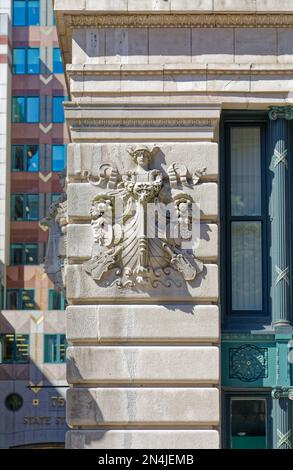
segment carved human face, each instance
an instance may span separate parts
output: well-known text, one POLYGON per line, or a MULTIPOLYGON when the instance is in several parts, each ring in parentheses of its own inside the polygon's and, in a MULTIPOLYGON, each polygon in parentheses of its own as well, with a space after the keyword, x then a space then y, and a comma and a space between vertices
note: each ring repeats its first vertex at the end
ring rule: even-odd
POLYGON ((147 152, 143 150, 137 152, 136 159, 137 165, 141 166, 143 168, 148 168, 149 162, 149 158, 147 152))

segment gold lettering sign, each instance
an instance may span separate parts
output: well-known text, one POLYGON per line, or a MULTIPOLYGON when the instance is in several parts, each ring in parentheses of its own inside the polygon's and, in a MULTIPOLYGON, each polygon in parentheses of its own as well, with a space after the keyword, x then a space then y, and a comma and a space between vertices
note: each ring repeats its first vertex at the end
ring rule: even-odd
MULTIPOLYGON (((27 416, 23 418, 23 424, 28 425, 48 425, 52 424, 52 417, 48 416, 27 416)), ((57 425, 65 425, 65 416, 57 416, 53 422, 57 425)))

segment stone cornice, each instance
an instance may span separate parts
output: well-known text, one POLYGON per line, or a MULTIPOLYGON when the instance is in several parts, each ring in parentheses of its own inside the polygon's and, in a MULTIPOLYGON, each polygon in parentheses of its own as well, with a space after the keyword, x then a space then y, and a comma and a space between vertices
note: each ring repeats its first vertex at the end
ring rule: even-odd
POLYGON ((217 119, 95 119, 91 118, 77 119, 72 119, 68 118, 67 120, 71 129, 78 129, 85 128, 89 129, 106 128, 113 128, 117 129, 122 128, 187 128, 213 128, 217 125, 218 121, 217 119))
POLYGON ((169 27, 179 28, 202 27, 231 27, 235 28, 252 27, 257 28, 280 27, 293 27, 293 14, 202 14, 115 14, 94 15, 92 14, 79 14, 65 14, 63 18, 65 26, 70 29, 89 27, 116 28, 116 27, 139 28, 160 28, 169 27))

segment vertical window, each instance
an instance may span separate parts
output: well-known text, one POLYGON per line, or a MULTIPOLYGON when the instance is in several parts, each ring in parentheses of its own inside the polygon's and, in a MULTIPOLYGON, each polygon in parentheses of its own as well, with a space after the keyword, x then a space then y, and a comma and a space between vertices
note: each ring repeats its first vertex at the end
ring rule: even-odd
POLYGON ((230 266, 228 280, 228 287, 229 311, 236 313, 257 313, 261 314, 265 312, 263 282, 266 268, 264 264, 264 240, 266 215, 265 214, 263 175, 264 171, 263 145, 264 129, 261 125, 250 124, 244 125, 233 124, 228 126, 229 158, 229 167, 226 172, 229 176, 230 186, 229 196, 226 200, 228 204, 227 211, 228 216, 227 225, 229 244, 228 248, 230 259, 230 266))
POLYGON ((29 363, 29 334, 1 334, 1 355, 0 362, 5 364, 6 363, 29 363))
POLYGON ((52 100, 52 119, 53 123, 63 123, 64 121, 64 112, 63 105, 64 97, 62 96, 54 96, 52 100))
POLYGON ((25 122, 25 99, 24 97, 14 96, 12 99, 12 122, 16 123, 25 122))
POLYGON ((39 194, 11 194, 11 216, 13 221, 37 221, 39 218, 39 194))
POLYGON ((267 404, 265 398, 248 398, 244 399, 238 398, 232 398, 230 402, 230 431, 231 435, 230 440, 230 448, 235 449, 264 449, 268 448, 267 441, 267 404))
POLYGON ((58 73, 63 73, 63 68, 61 55, 60 48, 54 48, 53 51, 53 73, 57 74, 58 73))
POLYGON ((54 334, 50 335, 44 335, 44 363, 64 363, 66 358, 66 351, 67 345, 66 338, 64 334, 54 334))
POLYGON ((31 123, 35 123, 39 122, 39 115, 40 101, 39 97, 26 97, 14 96, 12 99, 12 122, 17 123, 24 122, 31 123))
POLYGON ((64 298, 64 294, 61 292, 57 291, 53 289, 49 289, 48 304, 48 309, 51 310, 65 310, 66 306, 66 301, 64 298))
POLYGON ((38 265, 38 243, 24 244, 10 244, 10 265, 38 265))
POLYGON ((51 204, 53 204, 57 202, 61 195, 61 193, 51 193, 51 204))
POLYGON ((27 11, 27 17, 28 25, 39 25, 40 21, 40 9, 39 0, 28 0, 27 11))
POLYGON ((7 310, 35 310, 35 301, 34 299, 35 293, 33 289, 7 289, 7 310))
POLYGON ((36 172, 39 171, 39 145, 12 145, 12 171, 36 172))
POLYGON ((29 123, 37 123, 39 122, 40 102, 39 97, 27 97, 27 103, 26 118, 26 122, 29 123))
POLYGON ((15 48, 17 49, 13 49, 13 73, 16 74, 25 74, 26 72, 26 49, 22 48, 15 48))
POLYGON ((40 52, 39 48, 31 48, 27 49, 27 73, 30 74, 39 74, 40 70, 40 52))
POLYGON ((14 0, 13 3, 13 25, 16 26, 25 26, 26 24, 26 0, 14 0))
POLYGON ((51 168, 53 172, 61 172, 64 170, 65 166, 65 145, 52 145, 52 163, 51 168))

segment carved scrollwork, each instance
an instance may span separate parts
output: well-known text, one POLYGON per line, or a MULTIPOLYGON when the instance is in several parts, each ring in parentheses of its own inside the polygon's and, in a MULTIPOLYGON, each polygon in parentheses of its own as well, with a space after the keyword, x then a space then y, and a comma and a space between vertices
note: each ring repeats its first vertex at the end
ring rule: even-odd
POLYGON ((120 174, 115 166, 106 163, 102 166, 96 179, 89 176, 89 182, 97 188, 98 194, 93 201, 90 213, 94 241, 91 259, 84 263, 84 270, 98 282, 104 281, 108 276, 120 289, 151 286, 156 288, 162 285, 169 288, 173 285, 182 286, 180 278, 186 281, 193 281, 203 270, 203 263, 199 260, 188 250, 182 248, 180 237, 160 233, 156 234, 158 227, 154 222, 155 216, 151 217, 149 211, 152 204, 158 209, 159 218, 164 211, 166 203, 171 204, 181 238, 188 241, 191 237, 189 229, 192 222, 190 215, 190 209, 193 202, 193 188, 199 182, 204 169, 192 176, 184 165, 172 164, 167 171, 167 177, 159 170, 155 168, 150 168, 150 164, 159 149, 155 147, 151 148, 141 145, 127 150, 136 165, 136 170, 120 174))

